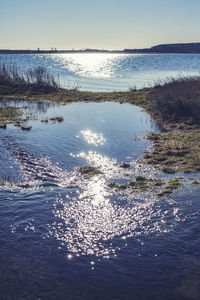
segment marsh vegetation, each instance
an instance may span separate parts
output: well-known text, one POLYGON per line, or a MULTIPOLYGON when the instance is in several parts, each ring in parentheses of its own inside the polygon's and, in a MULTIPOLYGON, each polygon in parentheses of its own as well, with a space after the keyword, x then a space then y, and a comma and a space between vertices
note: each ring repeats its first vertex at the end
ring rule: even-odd
POLYGON ((189 77, 185 78, 173 79, 167 82, 162 85, 158 85, 151 89, 152 90, 148 93, 147 100, 150 105, 150 110, 152 113, 161 124, 179 124, 180 129, 186 125, 199 125, 200 123, 200 77, 189 77))
MULTIPOLYGON (((151 114, 161 128, 161 133, 151 133, 146 137, 153 142, 153 148, 152 152, 148 152, 142 159, 143 162, 154 166, 165 173, 174 173, 178 171, 186 173, 200 170, 200 77, 193 77, 173 79, 161 85, 159 84, 152 88, 147 88, 139 90, 131 89, 126 92, 107 92, 102 93, 84 92, 76 90, 68 90, 60 88, 54 77, 47 72, 44 68, 37 68, 21 74, 14 65, 6 66, 3 62, 0 66, 0 94, 1 98, 26 99, 44 100, 56 103, 85 102, 99 102, 108 101, 138 105, 151 114)), ((0 115, 1 122, 16 121, 19 115, 19 111, 13 108, 1 108, 0 115)), ((56 117, 49 120, 62 123, 63 117, 56 117)), ((129 163, 125 163, 120 166, 126 168, 130 167, 129 163)), ((45 118, 42 122, 49 122, 45 118)))
POLYGON ((47 93, 52 92, 58 90, 58 84, 55 79, 45 68, 41 67, 37 67, 32 70, 21 72, 18 66, 11 64, 6 65, 5 63, 0 63, 0 94, 3 95, 10 94, 8 95, 18 94, 25 93, 23 94, 38 93, 47 93))

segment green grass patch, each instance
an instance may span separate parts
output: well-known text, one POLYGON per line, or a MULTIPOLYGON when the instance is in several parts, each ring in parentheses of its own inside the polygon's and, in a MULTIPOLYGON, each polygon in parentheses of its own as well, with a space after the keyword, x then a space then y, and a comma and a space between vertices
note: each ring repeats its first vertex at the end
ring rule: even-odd
POLYGON ((189 183, 195 185, 196 185, 200 184, 200 182, 196 180, 193 180, 189 183))
POLYGON ((78 169, 81 174, 82 175, 86 178, 88 179, 96 175, 102 174, 102 173, 97 167, 89 166, 85 166, 81 167, 78 169))
POLYGON ((170 196, 173 192, 173 191, 168 189, 164 189, 158 193, 157 194, 158 197, 170 196))
POLYGON ((158 178, 147 178, 143 176, 137 176, 135 179, 135 180, 128 182, 124 184, 118 184, 114 182, 110 182, 108 185, 108 187, 113 188, 120 190, 124 190, 128 188, 136 191, 140 191, 155 190, 157 189, 165 183, 164 181, 158 178))
POLYGON ((119 191, 119 190, 123 190, 130 189, 134 191, 141 192, 155 192, 158 197, 168 196, 170 195, 176 190, 180 188, 182 184, 179 178, 175 178, 171 180, 165 180, 158 178, 146 178, 142 176, 138 176, 133 181, 122 184, 118 184, 115 182, 110 182, 108 185, 109 188, 115 189, 119 191))
POLYGON ((178 189, 181 185, 181 184, 178 178, 174 178, 176 179, 169 180, 167 185, 166 188, 172 190, 178 189))
POLYGON ((151 164, 165 173, 174 173, 178 171, 185 173, 195 172, 200 171, 200 129, 193 129, 195 130, 173 131, 165 133, 154 133, 147 136, 153 143, 153 151, 147 154, 143 157, 142 161, 146 163, 151 164))
POLYGON ((179 189, 181 187, 181 183, 179 179, 178 178, 174 178, 176 179, 169 180, 166 185, 165 188, 158 193, 157 192, 157 196, 161 197, 166 196, 167 196, 171 195, 174 191, 175 190, 179 189))
POLYGON ((8 123, 18 121, 21 114, 21 113, 20 109, 12 107, 0 107, 0 121, 1 125, 3 123, 8 123))

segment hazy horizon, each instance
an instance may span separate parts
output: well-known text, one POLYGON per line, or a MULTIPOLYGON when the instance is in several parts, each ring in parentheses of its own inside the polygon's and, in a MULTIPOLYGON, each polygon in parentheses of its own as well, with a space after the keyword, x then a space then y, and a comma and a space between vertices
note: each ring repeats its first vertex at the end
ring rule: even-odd
POLYGON ((55 1, 51 0, 31 0, 27 1, 23 0, 10 0, 4 1, 0 0, 1 6, 0 18, 1 32, 1 36, 0 49, 37 49, 37 48, 49 50, 53 47, 59 50, 64 49, 85 49, 85 48, 105 50, 122 50, 126 48, 149 48, 155 45, 161 44, 182 43, 190 43, 199 41, 199 30, 200 22, 199 18, 200 2, 196 0, 170 0, 166 1, 162 0, 111 0, 107 1, 87 0, 83 1, 79 0, 75 2, 60 0, 55 1))
POLYGON ((87 51, 85 52, 92 50, 90 51, 94 51, 96 50, 101 52, 106 51, 114 51, 112 52, 117 51, 115 52, 126 50, 137 50, 150 49, 151 47, 163 45, 169 45, 176 44, 174 45, 185 44, 196 44, 196 43, 200 44, 200 41, 193 41, 195 42, 191 42, 187 43, 188 42, 182 43, 173 43, 159 44, 153 45, 149 47, 145 48, 125 48, 125 47, 122 49, 105 49, 107 48, 102 49, 96 48, 80 48, 74 49, 76 48, 68 49, 60 49, 56 47, 51 47, 51 49, 39 48, 28 48, 24 49, 12 48, 13 49, 7 48, 0 48, 0 50, 7 51, 28 51, 55 51, 53 52, 60 51, 81 51, 87 51))

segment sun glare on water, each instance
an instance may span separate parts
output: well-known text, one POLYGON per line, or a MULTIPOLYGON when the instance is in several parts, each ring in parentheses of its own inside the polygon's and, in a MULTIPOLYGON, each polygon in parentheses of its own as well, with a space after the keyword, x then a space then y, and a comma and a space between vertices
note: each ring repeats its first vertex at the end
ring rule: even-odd
POLYGON ((155 208, 157 201, 156 197, 152 193, 142 194, 130 190, 124 191, 114 191, 108 188, 108 182, 114 178, 118 179, 123 178, 128 171, 120 168, 116 160, 101 154, 96 151, 91 151, 87 152, 82 152, 77 155, 72 156, 84 159, 87 165, 93 166, 99 169, 100 173, 90 177, 86 177, 82 176, 79 181, 79 190, 75 189, 58 196, 54 204, 54 213, 60 222, 56 224, 50 225, 50 231, 60 243, 60 247, 66 249, 70 254, 74 253, 74 256, 87 255, 91 255, 108 259, 117 255, 119 249, 118 245, 120 244, 126 247, 128 237, 138 236, 142 233, 146 234, 162 232, 164 230, 170 230, 170 228, 166 229, 165 222, 165 217, 162 210, 155 208), (120 239, 120 243, 116 241, 120 239))
POLYGON ((111 78, 114 74, 115 70, 114 66, 117 60, 121 58, 122 54, 102 54, 104 53, 99 54, 95 53, 96 54, 86 53, 80 53, 82 54, 71 55, 67 54, 63 55, 59 55, 59 59, 63 61, 64 66, 66 64, 68 69, 78 75, 81 76, 92 78, 111 78))
POLYGON ((90 130, 83 130, 80 132, 84 139, 88 144, 91 144, 97 146, 102 145, 104 144, 106 140, 103 135, 102 133, 97 133, 90 130))

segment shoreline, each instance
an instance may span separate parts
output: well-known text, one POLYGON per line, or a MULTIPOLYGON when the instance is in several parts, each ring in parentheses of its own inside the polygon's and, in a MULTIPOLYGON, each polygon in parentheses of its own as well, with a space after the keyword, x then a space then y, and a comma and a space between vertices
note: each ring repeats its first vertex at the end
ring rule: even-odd
POLYGON ((58 51, 50 51, 46 50, 42 51, 26 51, 16 50, 6 51, 2 50, 4 51, 0 51, 0 55, 25 54, 29 55, 34 54, 38 55, 45 54, 53 54, 51 55, 58 54, 121 54, 125 55, 136 54, 160 55, 194 55, 200 55, 200 52, 161 52, 157 51, 153 52, 143 51, 125 51, 127 52, 121 51, 79 51, 81 50, 74 51, 70 50, 58 51))

